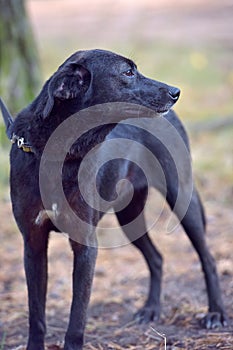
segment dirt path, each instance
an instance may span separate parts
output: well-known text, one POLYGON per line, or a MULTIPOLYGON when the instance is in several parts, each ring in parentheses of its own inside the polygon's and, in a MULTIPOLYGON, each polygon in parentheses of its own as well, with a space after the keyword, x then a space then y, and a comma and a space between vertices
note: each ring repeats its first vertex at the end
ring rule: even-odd
MULTIPOLYGON (((100 250, 98 259, 86 334, 86 344, 85 349, 164 349, 164 343, 155 331, 149 326, 138 325, 132 321, 134 312, 141 306, 146 297, 148 285, 148 273, 142 258, 131 245, 116 249, 100 250)), ((233 327, 223 329, 207 331, 203 330, 199 327, 198 320, 206 310, 206 301, 204 284, 198 260, 181 228, 171 235, 164 234, 164 221, 169 212, 165 212, 158 228, 151 231, 152 237, 165 257, 164 276, 162 299, 163 308, 161 321, 157 324, 151 324, 157 331, 166 335, 168 349, 204 350, 209 349, 232 349, 233 339, 233 327)), ((14 224, 11 213, 10 203, 1 203, 1 212, 6 220, 0 222, 0 228, 1 240, 0 253, 1 308, 0 339, 5 338, 5 349, 24 349, 27 331, 27 307, 25 281, 22 263, 22 241, 14 224)), ((48 325, 47 338, 48 349, 60 349, 67 324, 71 291, 71 255, 66 238, 61 235, 53 234, 50 243, 50 273, 47 312, 48 325)), ((224 292, 224 299, 232 324, 233 318, 233 289, 232 278, 233 274, 232 257, 232 212, 226 208, 219 212, 219 208, 210 207, 208 217, 209 226, 208 235, 209 244, 218 262, 222 288, 224 292)), ((152 197, 147 217, 151 217, 156 206, 152 197)))

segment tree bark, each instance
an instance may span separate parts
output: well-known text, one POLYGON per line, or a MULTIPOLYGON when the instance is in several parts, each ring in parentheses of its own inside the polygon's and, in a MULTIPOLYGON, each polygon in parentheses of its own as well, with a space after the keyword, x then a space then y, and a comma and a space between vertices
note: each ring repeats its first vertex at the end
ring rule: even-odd
POLYGON ((32 100, 38 92, 40 84, 40 71, 38 59, 38 55, 31 27, 28 19, 24 0, 0 0, 0 65, 1 69, 0 94, 12 112, 18 111, 32 100))

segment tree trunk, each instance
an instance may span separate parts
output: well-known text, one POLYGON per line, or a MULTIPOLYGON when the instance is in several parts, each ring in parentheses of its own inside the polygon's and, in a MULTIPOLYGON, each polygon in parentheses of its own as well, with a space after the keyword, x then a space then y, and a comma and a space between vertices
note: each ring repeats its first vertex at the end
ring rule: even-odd
POLYGON ((38 91, 40 84, 40 71, 38 61, 38 56, 31 28, 27 16, 24 0, 0 0, 0 63, 1 69, 0 94, 12 112, 18 111, 29 103, 35 96, 38 91))

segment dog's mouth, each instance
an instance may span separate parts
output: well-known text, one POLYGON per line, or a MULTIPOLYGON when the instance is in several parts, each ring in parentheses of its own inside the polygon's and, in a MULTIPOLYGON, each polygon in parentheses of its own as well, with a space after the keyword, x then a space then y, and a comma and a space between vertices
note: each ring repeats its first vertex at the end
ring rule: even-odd
POLYGON ((161 115, 166 115, 171 109, 175 104, 178 99, 178 97, 175 101, 175 98, 171 103, 170 101, 163 106, 161 106, 158 108, 157 108, 156 112, 161 115))
POLYGON ((165 112, 165 114, 169 112, 170 108, 160 108, 162 109, 158 109, 157 112, 157 113, 162 114, 164 114, 165 112))
MULTIPOLYGON (((178 88, 172 87, 171 87, 167 94, 169 98, 169 100, 164 104, 166 105, 161 106, 157 105, 157 113, 161 115, 166 115, 178 100, 180 95, 180 90, 178 88)), ((156 106, 156 102, 154 105, 156 106)))
POLYGON ((157 112, 160 116, 164 116, 169 113, 170 109, 165 109, 167 110, 164 110, 157 112))
POLYGON ((152 108, 156 113, 160 115, 164 115, 168 113, 175 103, 170 101, 166 103, 166 101, 164 104, 156 102, 157 101, 150 101, 149 106, 150 104, 150 108, 152 108))
POLYGON ((160 108, 156 110, 156 113, 159 115, 163 116, 167 114, 168 114, 172 107, 173 106, 165 106, 167 107, 160 108))

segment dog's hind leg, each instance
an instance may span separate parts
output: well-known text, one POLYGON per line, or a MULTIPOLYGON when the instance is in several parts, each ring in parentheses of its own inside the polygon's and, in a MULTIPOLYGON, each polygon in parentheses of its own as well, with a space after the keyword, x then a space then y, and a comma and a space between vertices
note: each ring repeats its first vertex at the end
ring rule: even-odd
POLYGON ((150 284, 148 297, 143 307, 136 313, 135 317, 141 323, 146 323, 158 320, 160 316, 160 294, 161 290, 162 268, 162 257, 158 250, 155 247, 149 237, 147 231, 143 211, 145 199, 147 194, 147 190, 135 192, 132 200, 126 208, 116 213, 117 218, 124 232, 130 241, 141 251, 150 270, 150 284), (137 222, 133 223, 134 218, 137 218, 137 222), (140 238, 135 239, 135 235, 140 238))
POLYGON ((96 258, 97 252, 97 248, 91 247, 86 246, 72 240, 70 241, 74 256, 73 273, 73 298, 71 308, 70 318, 67 332, 65 337, 65 341, 64 350, 81 350, 83 347, 84 336, 84 332, 86 320, 86 314, 90 296, 93 277, 96 258))
POLYGON ((29 234, 24 232, 24 264, 28 290, 29 316, 29 336, 27 350, 44 350, 44 339, 46 330, 45 317, 46 292, 47 290, 47 249, 49 232, 38 228, 29 234))
MULTIPOLYGON (((219 280, 216 268, 215 262, 207 247, 205 236, 205 221, 203 208, 198 193, 194 188, 190 203, 185 216, 181 219, 181 223, 200 259, 205 279, 208 297, 209 309, 207 314, 202 321, 202 325, 207 328, 213 328, 227 324, 227 318, 223 304, 221 294, 219 283, 219 280)), ((173 209, 174 201, 170 198, 168 198, 168 202, 173 209)), ((179 219, 179 213, 176 213, 178 217, 179 219)))

